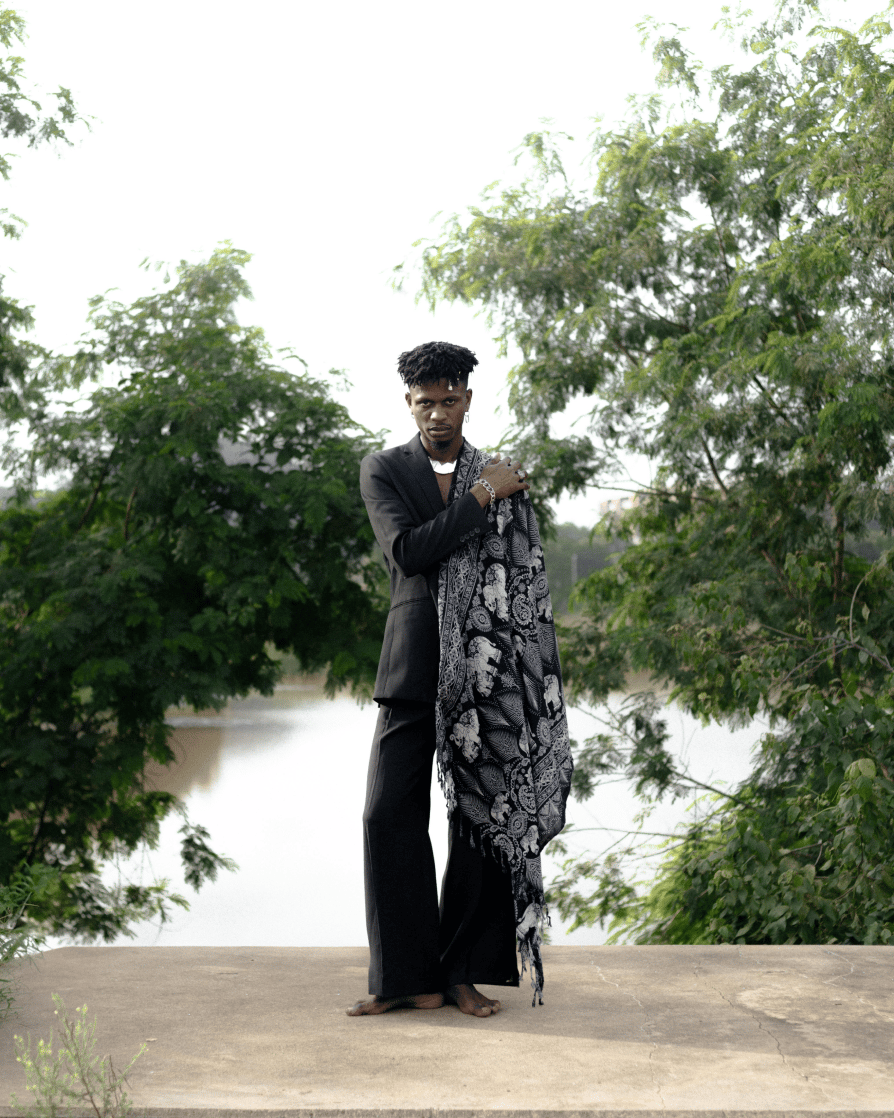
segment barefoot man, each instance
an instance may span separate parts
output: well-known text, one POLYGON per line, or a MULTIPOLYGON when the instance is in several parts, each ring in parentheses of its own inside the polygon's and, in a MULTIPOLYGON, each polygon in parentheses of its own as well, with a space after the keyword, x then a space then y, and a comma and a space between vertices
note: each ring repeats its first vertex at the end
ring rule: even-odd
POLYGON ((517 947, 530 970, 536 998, 542 994, 541 932, 546 917, 539 853, 561 829, 572 769, 556 641, 542 551, 523 464, 512 457, 491 458, 475 449, 462 435, 472 399, 467 379, 478 359, 465 347, 432 341, 400 355, 398 366, 407 405, 419 431, 406 444, 367 456, 361 465, 361 492, 391 576, 391 602, 374 695, 380 707, 370 761, 364 817, 364 860, 371 999, 354 1004, 350 1016, 377 1014, 399 1007, 434 1009, 450 1001, 465 1013, 484 1018, 498 1012, 501 1003, 480 993, 476 985, 518 986, 517 947), (449 856, 438 901, 434 861, 428 833, 432 758, 435 754, 449 815, 449 856))

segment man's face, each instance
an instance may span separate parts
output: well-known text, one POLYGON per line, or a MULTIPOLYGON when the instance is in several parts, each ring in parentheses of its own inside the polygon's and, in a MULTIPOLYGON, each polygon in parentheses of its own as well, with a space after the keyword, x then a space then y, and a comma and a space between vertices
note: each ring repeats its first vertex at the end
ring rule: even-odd
POLYGON ((406 401, 419 429, 424 447, 430 455, 434 451, 447 462, 457 455, 462 444, 462 428, 464 416, 472 397, 472 391, 459 382, 451 382, 443 379, 435 383, 412 387, 405 394, 406 401))

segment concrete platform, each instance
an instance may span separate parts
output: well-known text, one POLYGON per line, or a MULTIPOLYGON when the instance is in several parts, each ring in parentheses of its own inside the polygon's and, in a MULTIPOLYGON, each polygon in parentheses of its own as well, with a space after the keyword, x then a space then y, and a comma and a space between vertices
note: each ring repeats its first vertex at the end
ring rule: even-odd
POLYGON ((67 948, 51 951, 18 972, 17 1015, 0 1027, 0 1116, 16 1113, 5 1105, 12 1090, 24 1101, 24 1074, 14 1059, 13 1034, 47 1038, 53 1021, 52 992, 60 993, 70 1010, 85 1003, 98 1019, 102 1050, 123 1066, 145 1040, 150 1048, 135 1068, 130 1085, 137 1115, 170 1118, 233 1116, 386 1116, 443 1115, 448 1118, 598 1115, 602 1118, 699 1115, 894 1115, 894 949, 877 947, 552 947, 546 948, 546 1005, 531 1009, 530 986, 501 991, 504 1009, 492 1019, 473 1019, 450 1007, 428 1012, 404 1010, 375 1018, 348 1018, 344 1009, 366 991, 367 951, 359 948, 67 948))

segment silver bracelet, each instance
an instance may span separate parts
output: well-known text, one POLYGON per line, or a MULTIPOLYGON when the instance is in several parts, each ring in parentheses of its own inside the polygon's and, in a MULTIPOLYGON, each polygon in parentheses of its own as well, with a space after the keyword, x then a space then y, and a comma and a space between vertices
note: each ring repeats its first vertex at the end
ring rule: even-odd
POLYGON ((496 502, 497 498, 495 491, 489 482, 480 477, 475 484, 478 484, 485 488, 489 495, 492 502, 496 502))

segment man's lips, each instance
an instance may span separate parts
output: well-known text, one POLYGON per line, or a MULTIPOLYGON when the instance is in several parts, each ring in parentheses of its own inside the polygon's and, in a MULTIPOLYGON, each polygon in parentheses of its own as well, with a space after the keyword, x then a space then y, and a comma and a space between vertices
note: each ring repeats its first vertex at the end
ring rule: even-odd
POLYGON ((434 434, 437 433, 444 433, 448 432, 453 429, 448 426, 443 427, 433 427, 428 429, 430 433, 434 434))

